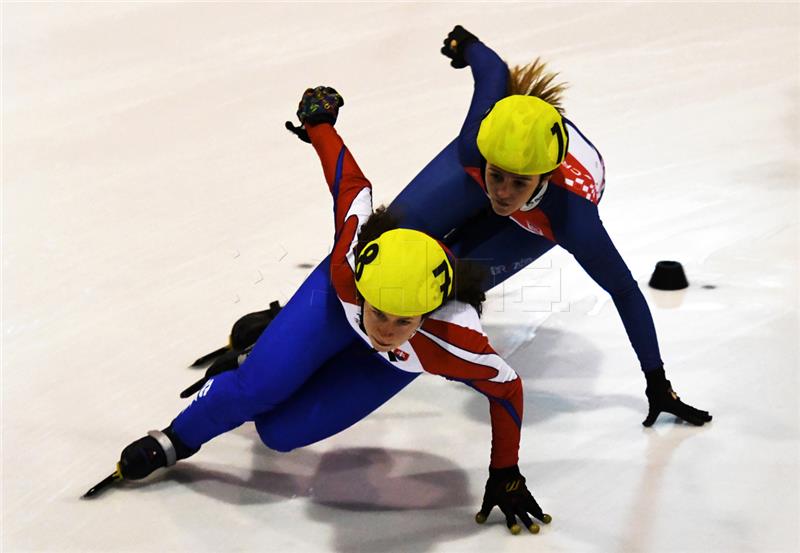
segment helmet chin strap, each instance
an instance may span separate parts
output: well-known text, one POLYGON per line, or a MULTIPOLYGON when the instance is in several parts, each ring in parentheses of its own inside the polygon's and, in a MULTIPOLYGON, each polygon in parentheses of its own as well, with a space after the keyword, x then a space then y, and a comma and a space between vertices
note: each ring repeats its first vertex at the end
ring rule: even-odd
POLYGON ((366 330, 364 324, 364 306, 365 302, 362 297, 359 303, 360 305, 360 313, 358 317, 358 323, 359 327, 364 334, 366 334, 366 330))
POLYGON ((536 189, 533 193, 530 198, 520 209, 521 212, 529 211, 537 207, 545 193, 548 187, 549 183, 549 177, 540 182, 536 189))

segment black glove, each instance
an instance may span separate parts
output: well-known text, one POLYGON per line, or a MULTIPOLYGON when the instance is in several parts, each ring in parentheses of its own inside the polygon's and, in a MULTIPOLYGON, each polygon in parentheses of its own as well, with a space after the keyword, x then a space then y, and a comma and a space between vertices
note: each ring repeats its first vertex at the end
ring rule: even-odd
POLYGON ((144 478, 159 468, 174 465, 177 461, 188 457, 197 452, 199 448, 193 450, 181 442, 170 426, 162 431, 149 431, 148 435, 133 442, 122 451, 118 467, 123 479, 136 480, 144 478))
POLYGON ((662 368, 657 370, 645 372, 647 382, 646 393, 649 403, 649 411, 647 417, 642 424, 647 427, 652 426, 661 412, 670 413, 691 424, 699 426, 711 421, 712 417, 708 412, 699 410, 682 402, 679 397, 673 390, 670 382, 666 379, 664 369, 662 368))
POLYGON ((515 520, 517 516, 531 533, 538 533, 540 528, 538 524, 533 523, 528 513, 548 525, 553 517, 544 513, 525 485, 526 480, 520 473, 517 465, 514 466, 499 469, 489 468, 490 475, 486 485, 482 506, 475 518, 479 524, 483 524, 487 519, 494 506, 498 506, 506 518, 507 525, 512 534, 519 534, 521 529, 515 520))
POLYGON ((305 125, 314 125, 322 123, 327 123, 334 125, 337 119, 339 108, 345 104, 342 97, 333 87, 319 86, 313 89, 309 88, 304 93, 299 103, 297 116, 302 125, 294 126, 289 120, 285 124, 286 128, 305 142, 311 142, 305 129, 305 125))
POLYGON ((451 59, 450 65, 454 68, 465 68, 468 64, 465 58, 465 50, 467 45, 480 39, 459 25, 456 25, 443 41, 443 46, 440 50, 442 54, 451 59))

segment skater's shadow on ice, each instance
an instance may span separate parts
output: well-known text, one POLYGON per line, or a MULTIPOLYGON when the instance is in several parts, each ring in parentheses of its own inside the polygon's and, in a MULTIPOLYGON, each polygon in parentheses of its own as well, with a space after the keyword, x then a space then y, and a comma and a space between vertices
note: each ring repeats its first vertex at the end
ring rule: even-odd
POLYGON ((468 474, 447 459, 419 451, 371 448, 337 450, 324 454, 320 460, 307 508, 310 519, 330 525, 334 531, 330 546, 337 551, 427 551, 450 540, 461 539, 481 529, 471 521, 480 499, 471 496, 468 474))
MULTIPOLYGON (((563 414, 571 414, 582 411, 590 411, 623 406, 638 411, 647 408, 643 397, 619 394, 595 393, 593 384, 599 375, 599 368, 603 355, 601 351, 579 334, 539 327, 534 338, 516 349, 505 361, 523 378, 525 405, 523 425, 534 425, 563 414)), ((486 398, 472 393, 466 405, 466 412, 474 420, 488 424, 486 398)), ((636 378, 634 366, 632 378, 636 378)))
POLYGON ((223 468, 219 470, 201 462, 185 464, 170 473, 167 479, 182 483, 216 499, 237 505, 266 503, 290 498, 305 497, 320 505, 355 511, 391 511, 437 509, 468 505, 470 501, 466 473, 447 459, 419 451, 373 448, 339 449, 320 454, 308 449, 301 449, 285 454, 279 454, 267 449, 259 442, 254 442, 254 465, 246 479, 223 468))
POLYGON ((218 470, 208 463, 188 463, 170 472, 165 479, 180 483, 216 500, 235 505, 269 504, 296 498, 306 498, 309 519, 329 524, 335 529, 334 548, 338 551, 399 549, 425 551, 444 541, 464 538, 465 534, 481 530, 471 520, 481 498, 473 497, 467 473, 448 459, 420 451, 376 448, 349 448, 332 450, 321 454, 309 449, 300 449, 284 454, 269 451, 259 442, 253 442, 253 465, 246 477, 239 476, 222 466, 218 470))

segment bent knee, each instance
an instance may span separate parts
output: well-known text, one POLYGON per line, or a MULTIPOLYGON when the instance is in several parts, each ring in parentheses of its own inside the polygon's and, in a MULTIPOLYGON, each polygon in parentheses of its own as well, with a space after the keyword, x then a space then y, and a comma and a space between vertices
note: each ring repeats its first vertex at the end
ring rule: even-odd
POLYGON ((296 436, 292 434, 290 430, 285 428, 280 428, 269 420, 263 420, 255 419, 256 428, 262 443, 272 450, 280 452, 288 452, 303 445, 298 440, 296 436))

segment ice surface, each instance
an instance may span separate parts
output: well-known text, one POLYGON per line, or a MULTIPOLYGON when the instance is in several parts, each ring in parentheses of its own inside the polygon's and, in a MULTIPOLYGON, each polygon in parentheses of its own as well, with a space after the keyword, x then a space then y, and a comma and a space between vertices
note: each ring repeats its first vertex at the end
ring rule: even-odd
POLYGON ((800 8, 798 4, 558 4, 2 3, 3 360, 2 365, 2 551, 305 551, 798 552, 800 426, 798 406, 798 167, 800 136, 800 8), (457 131, 471 95, 470 71, 453 71, 438 51, 444 34, 457 22, 467 26, 513 64, 541 55, 571 83, 566 111, 605 155, 609 179, 600 214, 635 276, 644 285, 657 259, 682 261, 693 285, 681 294, 647 291, 669 376, 684 399, 714 413, 714 423, 696 430, 663 415, 652 431, 640 427, 646 410, 643 379, 613 305, 564 251, 555 251, 493 293, 483 321, 493 341, 524 378, 527 402, 520 464, 536 497, 555 520, 537 536, 510 536, 496 511, 486 527, 473 523, 485 480, 490 431, 485 398, 442 379, 425 377, 356 427, 315 446, 282 455, 263 448, 250 424, 213 441, 189 462, 89 502, 77 497, 111 471, 122 447, 151 428, 162 428, 185 404, 176 394, 198 376, 185 365, 223 342, 235 318, 289 296, 331 245, 330 203, 314 152, 282 129, 306 86, 333 84, 348 99, 337 126, 375 188, 376 203, 389 201, 457 131))

